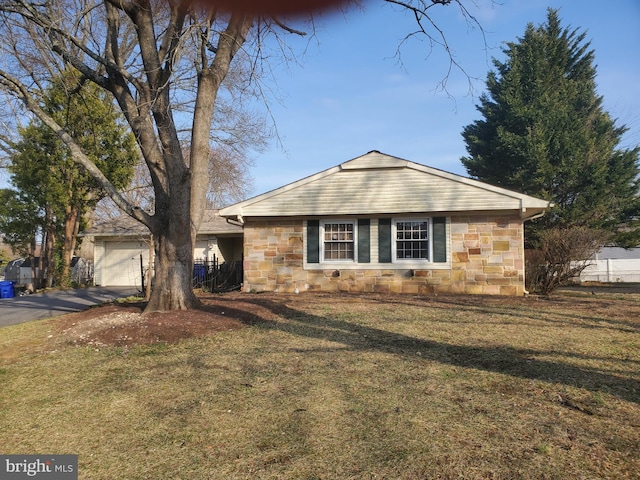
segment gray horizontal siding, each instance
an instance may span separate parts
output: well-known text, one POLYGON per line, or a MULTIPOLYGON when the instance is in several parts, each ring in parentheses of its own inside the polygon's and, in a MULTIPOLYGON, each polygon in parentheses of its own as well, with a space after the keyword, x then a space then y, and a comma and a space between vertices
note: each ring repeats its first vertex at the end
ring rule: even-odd
POLYGON ((282 192, 266 201, 244 206, 242 212, 244 216, 350 214, 357 213, 361 214, 407 212, 422 212, 486 210, 507 210, 520 208, 520 199, 511 197, 481 188, 417 171, 409 168, 395 168, 383 171, 372 169, 364 170, 346 169, 313 182, 282 192))

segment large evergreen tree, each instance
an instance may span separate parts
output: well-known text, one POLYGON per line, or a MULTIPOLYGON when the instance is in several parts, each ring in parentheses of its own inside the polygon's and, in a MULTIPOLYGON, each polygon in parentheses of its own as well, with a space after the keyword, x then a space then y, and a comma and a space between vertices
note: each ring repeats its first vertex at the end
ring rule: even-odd
POLYGON ((593 52, 584 32, 562 27, 557 10, 549 9, 546 24, 536 27, 529 23, 522 38, 506 44, 504 63, 494 59, 495 71, 489 72, 487 80, 487 93, 481 97, 478 109, 484 118, 465 127, 463 133, 468 155, 461 159, 471 177, 553 201, 556 205, 546 216, 530 224, 526 232, 529 243, 535 243, 541 229, 552 226, 562 228, 577 226, 610 231, 616 244, 634 247, 640 239, 640 231, 637 224, 639 215, 639 148, 629 149, 617 148, 627 127, 618 125, 602 107, 603 99, 596 92, 596 71, 593 52))

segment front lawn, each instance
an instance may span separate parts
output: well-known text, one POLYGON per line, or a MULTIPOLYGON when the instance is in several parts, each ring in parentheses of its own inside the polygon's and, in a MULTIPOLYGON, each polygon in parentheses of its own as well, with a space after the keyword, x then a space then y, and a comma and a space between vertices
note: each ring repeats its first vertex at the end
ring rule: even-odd
POLYGON ((130 306, 110 307, 101 318, 97 308, 86 315, 67 316, 0 329, 0 454, 78 454, 80 479, 417 479, 597 479, 640 478, 640 294, 562 294, 550 299, 455 296, 428 297, 333 294, 233 294, 203 296, 206 308, 194 315, 155 316, 144 321, 130 306), (162 328, 176 331, 176 318, 184 323, 180 335, 161 335, 162 328))

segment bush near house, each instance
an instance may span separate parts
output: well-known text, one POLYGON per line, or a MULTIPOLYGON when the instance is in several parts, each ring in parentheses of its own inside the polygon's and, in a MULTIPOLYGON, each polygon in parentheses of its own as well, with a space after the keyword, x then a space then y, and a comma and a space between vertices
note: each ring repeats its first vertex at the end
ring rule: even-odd
POLYGON ((538 249, 528 250, 525 255, 526 259, 526 273, 527 289, 531 292, 547 295, 579 276, 582 271, 590 265, 594 256, 612 235, 606 231, 580 226, 572 227, 552 227, 539 233, 538 249))

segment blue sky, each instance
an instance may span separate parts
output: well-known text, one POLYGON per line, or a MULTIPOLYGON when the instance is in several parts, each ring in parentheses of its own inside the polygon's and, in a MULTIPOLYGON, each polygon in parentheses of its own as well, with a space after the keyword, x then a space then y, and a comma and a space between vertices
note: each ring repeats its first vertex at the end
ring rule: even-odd
MULTIPOLYGON (((278 91, 278 101, 271 99, 269 106, 280 140, 273 140, 267 150, 254 156, 252 196, 268 191, 374 150, 379 151, 461 175, 467 175, 459 159, 466 153, 461 133, 463 127, 480 118, 476 108, 493 57, 503 60, 501 45, 522 36, 528 23, 539 24, 545 22, 547 7, 559 9, 563 25, 585 30, 596 55, 598 93, 603 96, 605 109, 622 124, 630 127, 621 146, 640 145, 640 0, 621 0, 607 3, 591 0, 477 0, 464 0, 485 30, 486 46, 479 30, 470 28, 455 5, 431 8, 437 23, 447 36, 457 60, 470 77, 476 77, 471 93, 466 76, 454 69, 448 77, 447 93, 436 90, 448 70, 448 59, 441 48, 431 50, 427 42, 414 39, 401 47, 402 63, 394 56, 402 40, 415 26, 408 14, 378 0, 363 0, 364 8, 326 16, 317 23, 317 34, 311 39, 291 39, 298 50, 307 49, 299 64, 277 70, 274 64, 274 79, 268 86, 278 91)), ((0 172, 0 186, 6 185, 6 176, 0 172)))
POLYGON ((482 117, 475 107, 494 57, 504 61, 501 46, 522 36, 528 22, 538 26, 546 20, 547 7, 559 9, 563 25, 586 31, 596 58, 598 93, 604 97, 604 107, 619 123, 630 127, 622 146, 640 145, 640 2, 636 0, 619 0, 605 4, 595 0, 501 0, 500 4, 485 0, 466 2, 485 30, 488 50, 478 29, 471 30, 455 6, 432 8, 436 20, 447 36, 457 60, 471 77, 478 77, 471 96, 467 77, 455 70, 448 76, 448 95, 436 89, 448 70, 447 57, 441 49, 431 51, 426 41, 412 40, 402 47, 402 65, 394 56, 402 39, 413 27, 410 16, 377 0, 364 0, 364 9, 323 18, 316 36, 309 44, 301 66, 293 66, 274 75, 281 102, 271 102, 270 107, 282 145, 274 140, 268 150, 255 156, 253 194, 260 194, 361 155, 371 150, 376 150, 461 175, 467 174, 459 159, 466 153, 461 133, 463 127, 482 117))

